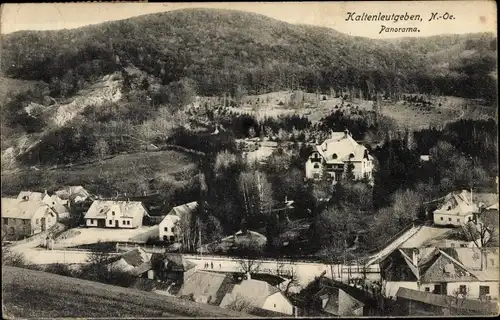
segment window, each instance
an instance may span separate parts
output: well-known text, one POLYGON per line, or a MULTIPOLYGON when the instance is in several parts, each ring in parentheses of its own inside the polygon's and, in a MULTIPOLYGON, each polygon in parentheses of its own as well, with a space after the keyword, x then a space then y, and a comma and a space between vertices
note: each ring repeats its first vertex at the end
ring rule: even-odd
POLYGON ((174 236, 170 236, 170 241, 174 241, 175 239, 175 237, 174 236))
POLYGON ((130 225, 130 221, 127 221, 127 225, 130 225))
POLYGON ((425 292, 429 292, 430 290, 430 288, 429 287, 425 287, 425 292))
POLYGON ((112 224, 112 220, 109 220, 109 224, 112 224))
POLYGON ((445 219, 442 217, 439 219, 442 221, 445 219))
POLYGON ((112 211, 112 215, 114 216, 115 215, 115 211, 112 211))
POLYGON ((8 218, 3 218, 3 222, 6 226, 8 223, 8 218))
POLYGON ((460 285, 459 288, 459 293, 461 294, 465 294, 467 293, 467 289, 465 285, 460 285))
POLYGON ((127 221, 125 220, 124 220, 121 222, 125 225, 127 221))
POLYGON ((171 232, 175 232, 175 227, 172 227, 171 230, 171 232))
POLYGON ((274 304, 274 308, 276 308, 276 304, 274 304))
POLYGON ((314 166, 315 169, 318 169, 319 168, 319 164, 317 163, 315 163, 314 166))
POLYGON ((168 227, 164 227, 164 231, 167 232, 168 232, 168 227))
POLYGON ((332 159, 337 159, 338 157, 336 153, 335 152, 332 156, 332 159))
POLYGON ((448 218, 448 221, 451 222, 452 220, 452 218, 448 218))
POLYGON ((479 286, 479 295, 482 296, 490 294, 490 290, 489 286, 479 286))
POLYGON ((441 286, 440 284, 436 284, 434 285, 434 289, 433 293, 437 294, 441 294, 441 286))
POLYGON ((464 244, 460 244, 460 248, 461 247, 465 248, 467 246, 464 244))
POLYGON ((461 219, 457 218, 457 222, 460 222, 460 220, 461 219))

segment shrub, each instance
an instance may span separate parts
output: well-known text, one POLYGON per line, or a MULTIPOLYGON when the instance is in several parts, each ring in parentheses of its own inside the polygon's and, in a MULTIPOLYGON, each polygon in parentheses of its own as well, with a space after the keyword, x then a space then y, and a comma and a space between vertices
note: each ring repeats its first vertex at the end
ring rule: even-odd
POLYGON ((25 258, 25 256, 21 253, 12 251, 9 249, 5 249, 3 250, 2 251, 2 265, 18 267, 25 267, 29 264, 28 263, 25 258))

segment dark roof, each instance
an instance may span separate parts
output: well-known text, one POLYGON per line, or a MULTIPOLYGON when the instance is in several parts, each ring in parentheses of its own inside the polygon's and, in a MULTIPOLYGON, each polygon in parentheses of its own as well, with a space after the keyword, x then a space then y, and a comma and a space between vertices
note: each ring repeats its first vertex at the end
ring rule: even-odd
POLYGON ((416 301, 427 304, 437 306, 448 308, 451 306, 452 308, 483 312, 480 314, 496 314, 498 311, 498 305, 494 302, 485 302, 474 300, 465 299, 460 301, 457 304, 454 297, 430 293, 421 291, 413 290, 402 287, 400 287, 396 294, 397 299, 402 298, 404 299, 416 301))
POLYGON ((132 250, 127 252, 120 256, 128 263, 128 264, 134 267, 137 267, 148 261, 144 250, 140 248, 136 248, 132 250))
POLYGON ((256 307, 255 307, 248 311, 247 310, 248 313, 256 316, 270 318, 268 317, 279 318, 285 318, 290 317, 290 315, 274 311, 264 309, 256 307))
POLYGON ((195 267, 195 264, 183 258, 181 254, 173 253, 152 253, 151 260, 153 263, 161 260, 167 263, 167 267, 174 271, 187 271, 195 267))

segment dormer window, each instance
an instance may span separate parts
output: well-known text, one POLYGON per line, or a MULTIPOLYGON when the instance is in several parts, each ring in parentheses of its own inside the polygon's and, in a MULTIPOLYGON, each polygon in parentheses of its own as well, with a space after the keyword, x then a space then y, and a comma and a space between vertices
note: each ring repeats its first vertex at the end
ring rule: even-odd
POLYGON ((27 196, 23 196, 23 200, 27 200, 26 201, 30 198, 27 196))
POLYGON ((315 163, 314 166, 315 169, 318 169, 319 168, 319 164, 317 163, 315 163))
POLYGON ((350 153, 349 155, 349 159, 351 159, 355 157, 354 153, 350 153))
POLYGON ((338 158, 337 154, 335 152, 332 156, 332 160, 333 158, 334 160, 338 158))
POLYGON ((114 216, 115 215, 115 211, 112 211, 112 215, 114 216))

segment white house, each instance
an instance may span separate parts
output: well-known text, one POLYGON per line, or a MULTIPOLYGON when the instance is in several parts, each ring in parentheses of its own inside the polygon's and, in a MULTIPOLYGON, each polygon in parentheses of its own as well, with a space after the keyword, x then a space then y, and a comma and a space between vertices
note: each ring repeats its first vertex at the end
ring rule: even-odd
POLYGON ((499 295, 498 248, 448 248, 444 249, 434 248, 397 249, 383 261, 380 266, 384 293, 387 297, 394 297, 400 287, 421 291, 452 296, 456 293, 466 294, 468 299, 485 300, 497 300, 499 295))
POLYGON ((39 200, 22 200, 7 198, 1 198, 1 205, 2 227, 2 233, 10 238, 15 238, 31 236, 47 230, 57 222, 57 215, 51 207, 45 203, 39 200))
POLYGON ((172 242, 176 242, 179 240, 181 229, 181 221, 187 221, 190 219, 193 212, 198 206, 198 202, 193 202, 174 207, 165 217, 159 224, 159 238, 165 241, 172 242))
POLYGON ((281 291, 275 287, 264 281, 251 279, 249 274, 247 274, 247 280, 242 280, 240 284, 235 284, 232 290, 225 295, 219 307, 226 308, 234 301, 239 299, 248 303, 254 307, 281 313, 290 315, 294 315, 294 307, 281 291))
POLYGON ((65 205, 70 201, 77 203, 84 201, 91 196, 89 192, 81 186, 71 186, 64 188, 57 191, 55 193, 63 202, 65 205))
POLYGON ((433 216, 434 224, 444 226, 449 225, 456 226, 460 226, 468 222, 473 221, 475 214, 480 213, 477 205, 473 203, 470 192, 463 190, 459 192, 453 192, 446 195, 442 205, 434 211, 433 216))
POLYGON ((141 202, 135 201, 127 201, 95 200, 90 207, 84 217, 87 227, 112 228, 137 228, 142 226, 143 216, 147 215, 147 211, 141 202))
POLYGON ((373 157, 369 155, 368 151, 364 146, 357 143, 352 137, 348 130, 344 132, 332 132, 331 138, 326 140, 320 145, 315 146, 315 150, 310 155, 305 165, 306 178, 311 179, 320 179, 325 170, 335 182, 341 179, 347 171, 349 164, 352 165, 353 172, 355 179, 364 179, 362 178, 372 179, 373 163, 373 157))

